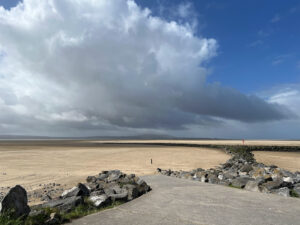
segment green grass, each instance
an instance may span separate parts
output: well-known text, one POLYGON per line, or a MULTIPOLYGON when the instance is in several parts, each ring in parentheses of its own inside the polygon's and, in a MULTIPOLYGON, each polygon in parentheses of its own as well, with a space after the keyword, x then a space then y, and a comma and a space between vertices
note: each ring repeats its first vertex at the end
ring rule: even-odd
POLYGON ((13 218, 10 213, 1 214, 0 217, 0 225, 39 225, 44 224, 45 221, 49 219, 51 213, 57 213, 59 218, 60 218, 60 224, 63 224, 69 222, 74 219, 80 218, 84 216, 88 215, 108 209, 110 209, 125 203, 125 201, 117 201, 113 202, 110 204, 103 207, 99 208, 94 207, 91 202, 85 200, 85 203, 80 205, 75 208, 70 212, 66 213, 60 213, 57 209, 47 208, 42 210, 38 215, 32 216, 28 216, 25 220, 19 219, 13 219, 13 218))
POLYGON ((116 201, 111 204, 104 207, 102 207, 98 209, 94 207, 90 204, 85 204, 77 206, 75 209, 68 213, 62 214, 61 214, 63 222, 68 222, 74 219, 80 218, 100 211, 113 208, 122 204, 126 202, 122 201, 116 201))
POLYGON ((13 219, 13 216, 12 218, 11 213, 4 213, 0 215, 0 224, 3 225, 22 225, 22 220, 20 219, 13 219))
POLYGON ((299 194, 292 189, 291 191, 290 189, 290 196, 293 197, 299 198, 300 197, 299 194))

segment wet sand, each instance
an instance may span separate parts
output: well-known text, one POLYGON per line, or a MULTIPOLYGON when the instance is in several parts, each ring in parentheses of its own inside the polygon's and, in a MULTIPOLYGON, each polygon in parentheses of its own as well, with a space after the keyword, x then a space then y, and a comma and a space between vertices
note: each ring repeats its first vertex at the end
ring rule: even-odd
POLYGON ((214 145, 248 145, 269 146, 300 146, 300 140, 295 141, 283 140, 246 140, 245 139, 244 144, 242 140, 116 140, 118 141, 112 140, 101 140, 99 141, 94 141, 92 142, 103 143, 154 143, 162 143, 193 144, 214 145))

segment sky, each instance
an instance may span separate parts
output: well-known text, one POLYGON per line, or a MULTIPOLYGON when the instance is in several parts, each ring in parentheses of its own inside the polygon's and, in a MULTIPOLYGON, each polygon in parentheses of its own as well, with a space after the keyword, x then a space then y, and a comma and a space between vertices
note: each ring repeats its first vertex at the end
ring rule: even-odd
POLYGON ((216 1, 116 0, 112 1, 100 0, 26 0, 22 1, 10 0, 0 0, 0 134, 23 135, 74 136, 101 136, 150 134, 166 134, 181 137, 267 139, 300 139, 300 28, 300 1, 279 1, 270 0, 240 1, 236 0, 216 1))

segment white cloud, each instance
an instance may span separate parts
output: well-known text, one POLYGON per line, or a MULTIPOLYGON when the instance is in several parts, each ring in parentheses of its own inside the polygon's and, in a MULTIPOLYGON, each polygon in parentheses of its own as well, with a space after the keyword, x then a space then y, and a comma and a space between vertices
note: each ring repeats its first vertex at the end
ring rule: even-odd
POLYGON ((280 89, 271 96, 269 97, 268 101, 271 103, 277 103, 283 105, 284 105, 291 110, 297 115, 300 116, 300 87, 295 85, 293 85, 293 86, 280 89))
POLYGON ((193 14, 192 4, 190 2, 187 2, 179 4, 178 9, 178 15, 183 18, 185 18, 189 17, 192 12, 193 14))
MULTIPOLYGON (((218 44, 215 39, 195 36, 193 27, 188 23, 179 23, 152 16, 149 9, 142 9, 133 1, 116 0, 112 1, 100 0, 83 0, 79 1, 69 0, 25 0, 16 7, 9 10, 0 7, 0 47, 1 51, 0 62, 0 133, 40 133, 68 136, 76 133, 96 134, 113 133, 118 130, 123 131, 185 128, 191 125, 200 124, 207 126, 217 124, 221 118, 250 122, 277 120, 288 117, 278 104, 271 104, 253 96, 246 96, 232 89, 205 83, 207 62, 217 55, 218 44)), ((183 8, 182 15, 187 15, 183 8)))

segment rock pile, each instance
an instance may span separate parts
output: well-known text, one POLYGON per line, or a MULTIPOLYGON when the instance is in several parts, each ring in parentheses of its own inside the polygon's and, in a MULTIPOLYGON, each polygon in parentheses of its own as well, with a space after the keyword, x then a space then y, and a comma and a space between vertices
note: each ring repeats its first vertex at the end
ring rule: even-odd
POLYGON ((64 191, 64 187, 61 184, 57 183, 49 183, 47 184, 40 184, 38 189, 36 189, 32 191, 28 191, 28 201, 29 203, 38 202, 46 202, 52 199, 59 197, 62 192, 64 191))
MULTIPOLYGON (((67 213, 71 211, 79 205, 87 205, 96 209, 110 204, 116 201, 121 201, 123 202, 130 201, 142 195, 151 190, 150 186, 148 186, 146 182, 133 174, 127 175, 118 170, 113 170, 111 171, 103 171, 97 176, 88 176, 85 183, 80 183, 76 186, 68 190, 64 190, 59 197, 53 199, 49 198, 45 203, 33 206, 30 209, 27 204, 27 193, 22 187, 17 185, 16 187, 10 190, 1 203, 2 207, 1 212, 12 209, 17 213, 13 216, 17 218, 21 216, 38 216, 42 217, 46 215, 44 210, 53 209, 60 213, 67 213)), ((47 224, 58 224, 54 221, 59 221, 59 214, 47 215, 47 224)))
POLYGON ((40 209, 47 208, 56 208, 63 212, 68 212, 78 205, 83 204, 85 200, 92 202, 95 207, 100 207, 108 204, 117 200, 125 201, 129 201, 140 196, 140 195, 144 194, 150 190, 150 186, 148 186, 146 182, 141 179, 133 174, 127 175, 118 170, 112 170, 110 171, 105 171, 101 172, 98 176, 88 176, 85 184, 80 183, 76 186, 70 189, 63 192, 59 198, 52 199, 47 202, 33 207, 35 211, 40 209))
POLYGON ((183 178, 214 184, 218 184, 245 189, 251 191, 256 191, 266 193, 273 193, 288 197, 288 196, 299 197, 300 195, 300 172, 293 173, 275 166, 267 166, 261 163, 257 163, 254 158, 252 153, 248 151, 226 151, 230 154, 234 156, 223 164, 216 168, 206 170, 199 168, 189 172, 183 171, 177 171, 165 170, 158 168, 157 170, 160 174, 174 177, 183 178))

